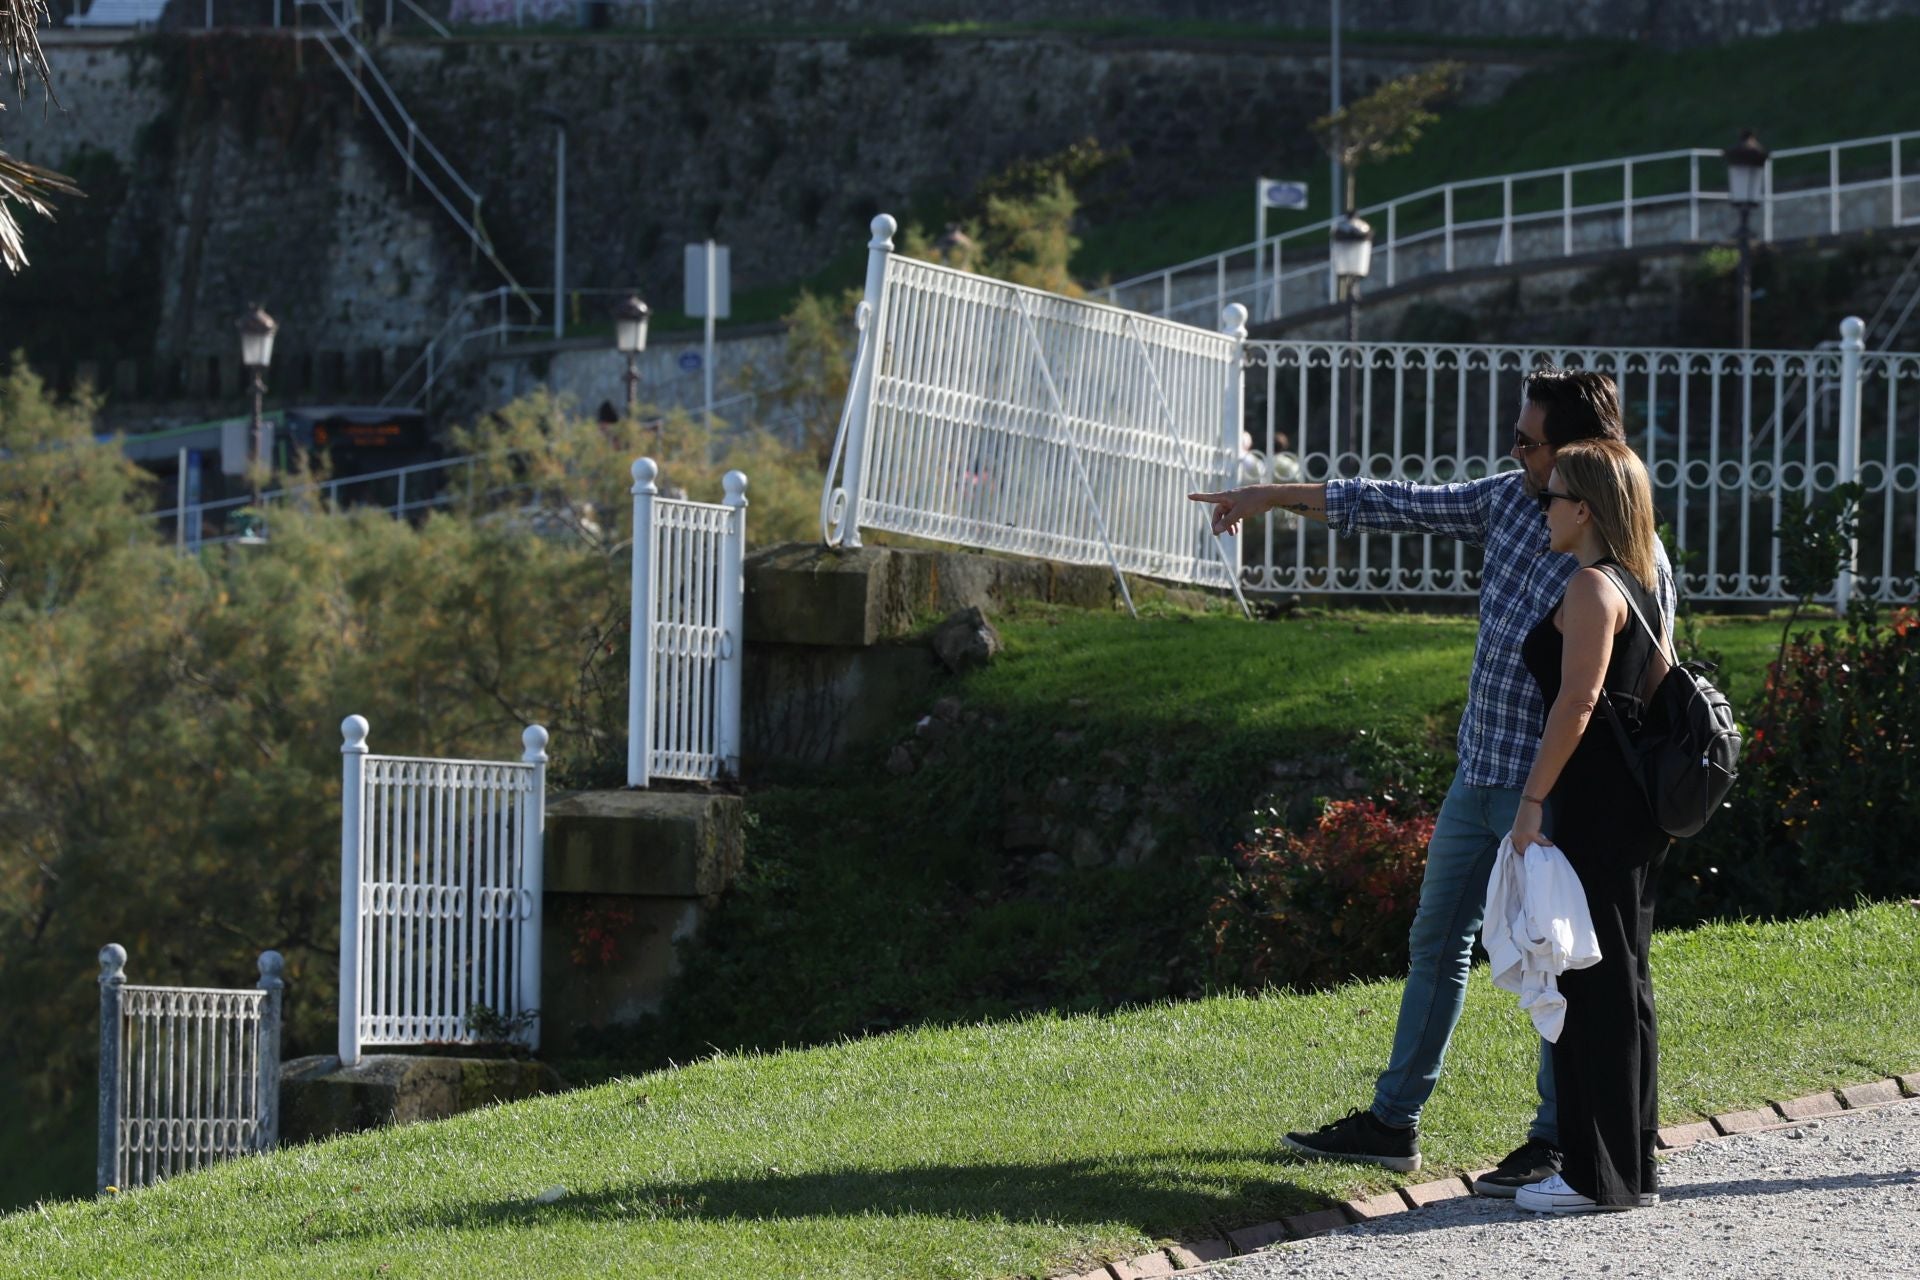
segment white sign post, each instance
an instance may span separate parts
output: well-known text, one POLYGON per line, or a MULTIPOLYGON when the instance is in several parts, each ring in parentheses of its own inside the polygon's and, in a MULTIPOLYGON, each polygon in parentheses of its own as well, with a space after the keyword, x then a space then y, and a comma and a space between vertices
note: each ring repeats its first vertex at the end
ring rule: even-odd
POLYGON ((704 318, 704 382, 705 422, 710 434, 713 426, 715 324, 717 319, 730 317, 730 250, 710 239, 701 244, 688 244, 685 250, 685 314, 704 318))
MULTIPOLYGON (((1271 280, 1271 302, 1265 319, 1277 318, 1280 313, 1280 270, 1278 245, 1274 245, 1272 271, 1266 269, 1267 214, 1269 209, 1302 211, 1307 208, 1309 189, 1307 183, 1259 178, 1256 185, 1256 282, 1264 277, 1271 280)), ((1256 298, 1263 291, 1256 289, 1256 298)))

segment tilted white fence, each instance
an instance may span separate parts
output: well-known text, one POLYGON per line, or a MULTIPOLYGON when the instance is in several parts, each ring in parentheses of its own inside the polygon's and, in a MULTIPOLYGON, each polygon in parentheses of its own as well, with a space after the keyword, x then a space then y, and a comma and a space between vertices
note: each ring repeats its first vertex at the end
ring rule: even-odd
MULTIPOLYGON (((1658 508, 1680 549, 1682 594, 1701 601, 1788 601, 1775 531, 1787 493, 1815 499, 1851 479, 1863 485, 1856 574, 1842 576, 1825 598, 1843 607, 1856 590, 1884 601, 1911 600, 1920 592, 1920 355, 1863 352, 1859 319, 1849 319, 1837 350, 1771 351, 1265 341, 1248 342, 1248 399, 1256 448, 1247 479, 1270 478, 1276 465, 1308 482, 1349 475, 1432 484, 1474 478, 1508 466, 1524 373, 1543 363, 1605 371, 1618 382, 1629 439, 1649 466, 1658 508), (1349 367, 1354 371, 1353 438, 1347 438, 1349 367)), ((1336 537, 1324 526, 1272 515, 1248 529, 1244 586, 1258 592, 1475 593, 1479 585, 1477 552, 1452 539, 1410 534, 1336 537)))
POLYGON ((714 780, 739 776, 742 703, 746 475, 736 470, 723 477, 724 500, 719 505, 658 496, 658 464, 643 457, 632 464, 634 511, 630 646, 628 786, 645 787, 654 779, 714 780))
POLYGON ((1239 574, 1234 540, 1213 538, 1185 494, 1231 482, 1239 446, 1243 311, 1234 307, 1221 334, 897 256, 892 250, 893 218, 874 219, 859 350, 823 496, 822 531, 827 543, 858 547, 862 527, 1021 554, 1221 587, 1235 587, 1239 574))
MULTIPOLYGON (((1373 226, 1376 242, 1369 284, 1387 286, 1442 272, 1536 261, 1641 245, 1731 240, 1738 218, 1723 187, 1726 166, 1719 150, 1685 149, 1448 183, 1360 209, 1373 226)), ((1766 167, 1762 200, 1750 223, 1756 239, 1767 241, 1905 225, 1920 221, 1920 132, 1911 131, 1773 151, 1766 167)), ((1337 286, 1328 257, 1328 224, 1316 223, 1116 283, 1101 291, 1108 302, 1165 317, 1207 321, 1229 303, 1243 303, 1256 324, 1334 301, 1337 286)))
POLYGON ((97 1190, 130 1190, 234 1156, 273 1149, 277 1142, 284 961, 276 951, 259 956, 260 983, 253 989, 176 988, 128 984, 125 977, 126 950, 110 943, 99 952, 101 994, 97 1190))
POLYGON ((342 868, 339 1058, 352 1066, 367 1046, 476 1042, 507 1032, 528 1048, 538 1048, 545 775, 547 731, 536 724, 525 729, 519 763, 384 756, 367 751, 368 721, 356 714, 343 721, 342 868))

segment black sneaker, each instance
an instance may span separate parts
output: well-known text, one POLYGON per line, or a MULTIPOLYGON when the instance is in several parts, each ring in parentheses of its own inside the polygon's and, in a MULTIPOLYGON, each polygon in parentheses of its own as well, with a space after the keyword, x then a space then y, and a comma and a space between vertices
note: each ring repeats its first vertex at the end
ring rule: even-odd
POLYGON ((1476 1195, 1514 1199, 1518 1188, 1542 1182, 1560 1173, 1563 1167, 1563 1152, 1541 1138, 1532 1138, 1507 1156, 1492 1170, 1474 1180, 1472 1190, 1476 1195))
POLYGON ((1317 1130, 1289 1132, 1281 1138, 1283 1146, 1303 1156, 1374 1164, 1398 1172, 1415 1172, 1422 1166, 1416 1127, 1397 1128, 1381 1121, 1369 1110, 1363 1108, 1317 1130))

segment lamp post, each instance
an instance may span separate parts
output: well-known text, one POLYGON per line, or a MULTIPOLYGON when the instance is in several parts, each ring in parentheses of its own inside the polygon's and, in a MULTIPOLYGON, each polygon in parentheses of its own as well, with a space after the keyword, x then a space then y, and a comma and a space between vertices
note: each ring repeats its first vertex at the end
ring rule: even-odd
POLYGON ((556 128, 555 151, 555 205, 553 302, 554 308, 552 334, 556 341, 564 337, 564 292, 567 146, 569 123, 565 115, 553 108, 537 107, 533 112, 556 128))
POLYGON ((1751 346, 1751 274, 1750 217, 1762 198, 1769 151, 1759 143, 1752 128, 1741 131, 1738 144, 1722 152, 1727 165, 1729 201, 1738 213, 1739 281, 1739 347, 1744 350, 1751 346))
POLYGON ((625 381, 627 414, 632 417, 637 411, 639 377, 636 359, 646 348, 650 308, 636 295, 630 295, 614 308, 615 348, 626 357, 625 381))
POLYGON ((263 412, 263 398, 266 387, 264 377, 271 355, 278 324, 255 302, 237 322, 240 339, 242 365, 251 373, 253 466, 252 471, 252 504, 257 507, 260 497, 260 471, 270 457, 265 435, 263 412))
MULTIPOLYGON (((1334 272, 1346 306, 1347 340, 1350 345, 1359 342, 1358 309, 1360 297, 1360 283, 1370 271, 1373 236, 1372 227, 1350 209, 1335 222, 1330 235, 1330 255, 1334 272)), ((1347 448, 1358 449, 1355 401, 1355 370, 1359 359, 1357 351, 1350 346, 1347 354, 1345 388, 1345 409, 1347 448)))

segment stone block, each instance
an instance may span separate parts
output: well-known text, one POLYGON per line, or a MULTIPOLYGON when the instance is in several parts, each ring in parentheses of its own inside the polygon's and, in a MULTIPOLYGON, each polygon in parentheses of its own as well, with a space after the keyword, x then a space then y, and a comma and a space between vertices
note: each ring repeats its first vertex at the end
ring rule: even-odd
POLYGON ((1904 1095, 1908 1097, 1920 1096, 1920 1072, 1915 1073, 1904 1073, 1895 1078, 1904 1095))
POLYGON ((1169 1246, 1166 1253, 1182 1270, 1198 1267, 1234 1256, 1233 1246, 1223 1237, 1207 1237, 1179 1242, 1169 1246))
POLYGON ((1117 1280, 1149 1280, 1176 1275, 1178 1268, 1165 1252, 1157 1250, 1130 1259, 1109 1263, 1109 1269, 1117 1280))
POLYGON ((1865 1108, 1900 1101, 1902 1096, 1899 1084, 1890 1078, 1847 1087, 1839 1091, 1839 1096, 1849 1109, 1865 1108))
POLYGON ((757 782, 786 768, 842 764, 868 748, 877 752, 890 735, 899 733, 903 708, 924 704, 947 676, 930 648, 922 643, 896 642, 862 647, 826 647, 796 644, 755 643, 749 647, 745 664, 742 735, 743 773, 757 782))
POLYGON ((550 1065, 534 1061, 371 1053, 352 1067, 342 1067, 338 1057, 327 1055, 299 1058, 283 1064, 281 1080, 281 1138, 283 1143, 310 1141, 379 1127, 440 1119, 497 1103, 514 1101, 564 1089, 564 1083, 550 1065))
POLYGON ((1237 1253, 1246 1254, 1289 1238, 1284 1222, 1275 1221, 1250 1226, 1227 1232, 1227 1238, 1237 1253))
POLYGON ((1367 1221, 1403 1212, 1410 1206, 1398 1192, 1390 1192, 1366 1198, 1347 1201, 1343 1207, 1349 1216, 1356 1221, 1367 1221))
POLYGON ((1402 1190, 1409 1203, 1416 1208, 1471 1194, 1471 1189, 1463 1179, 1455 1177, 1407 1186, 1402 1190))
POLYGON ((1779 1113, 1788 1120, 1808 1120, 1840 1113, 1844 1108, 1839 1099, 1830 1091, 1806 1096, 1774 1104, 1779 1113))
POLYGON ((1667 1150, 1681 1149, 1719 1136, 1719 1132, 1709 1120, 1660 1128, 1658 1132, 1658 1145, 1660 1149, 1667 1150))
POLYGON ((1761 1131, 1781 1124, 1779 1116, 1769 1108, 1747 1110, 1719 1115, 1712 1118, 1712 1122, 1721 1134, 1729 1135, 1761 1131))
POLYGON ((1350 1225, 1345 1213, 1337 1206, 1288 1217, 1284 1220, 1289 1232, 1294 1238, 1303 1239, 1326 1234, 1350 1225))
POLYGON ((574 793, 550 804, 547 813, 545 888, 548 893, 605 894, 687 898, 710 897, 721 893, 739 872, 743 855, 743 806, 740 797, 716 793, 625 790, 574 793))

